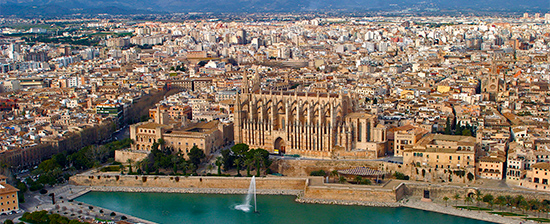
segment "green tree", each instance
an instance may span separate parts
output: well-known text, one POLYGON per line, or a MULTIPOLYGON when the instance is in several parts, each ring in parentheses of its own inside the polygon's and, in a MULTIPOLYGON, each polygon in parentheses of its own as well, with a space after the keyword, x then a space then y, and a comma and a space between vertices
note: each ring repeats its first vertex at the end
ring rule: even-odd
POLYGON ((340 176, 339 179, 339 183, 343 184, 344 183, 346 182, 346 178, 342 176, 340 176))
POLYGON ((461 197, 459 193, 455 193, 457 194, 453 195, 453 199, 455 200, 455 206, 457 206, 458 200, 460 200, 461 197))
POLYGON ((264 158, 261 152, 259 151, 255 151, 253 157, 253 159, 255 163, 256 172, 256 176, 260 176, 260 169, 261 171, 262 166, 265 162, 264 163, 264 158))
POLYGON ((472 134, 470 130, 469 129, 466 129, 462 130, 462 135, 465 136, 472 136, 472 134))
POLYGON ((188 155, 189 157, 189 161, 197 167, 199 166, 202 160, 206 157, 203 150, 198 148, 196 145, 189 151, 188 155))
POLYGON ((244 162, 244 164, 246 167, 247 172, 247 176, 251 176, 250 172, 251 168, 254 164, 254 160, 251 158, 246 158, 244 162))
POLYGON ((476 206, 480 207, 479 206, 479 201, 480 203, 483 199, 483 195, 480 191, 476 189, 474 194, 476 202, 476 206))
POLYGON ((336 177, 338 177, 339 176, 338 171, 339 170, 332 170, 330 173, 330 177, 331 175, 334 179, 334 182, 336 182, 336 177))
POLYGON ((3 222, 5 224, 14 224, 14 222, 12 220, 8 219, 3 222))
POLYGON ((514 199, 512 196, 508 195, 505 196, 506 202, 506 206, 508 206, 508 207, 513 205, 514 199))
POLYGON ((502 196, 498 196, 495 200, 495 203, 499 205, 499 209, 501 209, 503 208, 501 207, 506 205, 506 197, 501 195, 502 196))
POLYGON ((530 204, 525 200, 521 200, 519 203, 519 208, 521 208, 523 212, 524 215, 527 210, 529 210, 530 206, 530 204))
POLYGON ((539 215, 538 212, 539 211, 541 206, 540 207, 540 203, 539 201, 535 199, 532 199, 528 201, 529 206, 529 210, 533 210, 533 211, 537 212, 537 216, 539 215))
POLYGON ((473 202, 473 198, 469 196, 468 196, 464 198, 465 203, 469 205, 469 204, 473 202))
POLYGON ((240 158, 236 158, 234 161, 234 162, 236 166, 237 172, 237 176, 241 176, 240 171, 241 166, 240 168, 241 160, 242 162, 243 158, 238 157, 240 158))
POLYGON ((446 121, 445 134, 450 135, 452 134, 452 130, 450 117, 447 117, 446 121))
POLYGON ((60 167, 60 165, 53 159, 49 159, 44 161, 39 164, 38 169, 44 172, 47 172, 52 171, 56 168, 60 167))
POLYGON ((132 173, 132 166, 133 160, 131 159, 127 159, 127 161, 129 165, 129 171, 128 172, 129 174, 132 173))
POLYGON ((66 155, 62 153, 59 153, 55 155, 54 154, 53 158, 56 163, 60 166, 62 167, 66 167, 67 165, 67 157, 66 155))
POLYGON ((211 171, 213 168, 214 167, 210 164, 207 165, 208 173, 211 173, 211 171))
POLYGON ((356 176, 354 180, 356 183, 356 184, 360 184, 363 179, 361 176, 356 176))
POLYGON ((494 204, 494 196, 490 194, 487 194, 483 196, 482 201, 488 204, 489 204, 489 205, 492 209, 492 205, 494 204))
POLYGON ((512 202, 512 205, 516 207, 520 207, 521 202, 526 200, 525 199, 522 195, 518 195, 515 197, 514 198, 512 202))
POLYGON ((447 203, 449 199, 446 195, 445 197, 443 197, 444 202, 445 200, 445 207, 447 207, 447 203))
POLYGON ((222 159, 223 157, 222 162, 224 171, 227 171, 234 167, 236 157, 235 157, 230 149, 225 149, 221 151, 222 159))
POLYGON ((161 138, 157 140, 158 143, 160 147, 161 152, 163 149, 164 151, 164 147, 166 143, 164 139, 162 138, 161 138))
POLYGON ((218 175, 221 175, 221 167, 223 163, 223 157, 220 156, 216 158, 215 164, 217 167, 217 171, 218 175))
POLYGON ((239 143, 231 147, 231 151, 232 151, 234 155, 241 158, 246 156, 247 152, 249 151, 249 147, 248 145, 243 143, 239 143))
POLYGON ((189 162, 188 167, 194 175, 195 173, 196 175, 196 171, 198 167, 194 163, 190 163, 189 162))

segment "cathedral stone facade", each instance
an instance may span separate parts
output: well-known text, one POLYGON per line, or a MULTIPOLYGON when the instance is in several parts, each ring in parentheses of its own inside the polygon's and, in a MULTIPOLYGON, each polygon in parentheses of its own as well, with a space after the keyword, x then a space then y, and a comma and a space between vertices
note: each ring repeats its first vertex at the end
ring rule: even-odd
POLYGON ((245 76, 243 91, 236 95, 234 123, 235 130, 234 134, 235 142, 248 144, 252 148, 262 148, 277 154, 296 154, 307 157, 331 159, 350 159, 375 158, 386 155, 386 127, 378 123, 377 117, 366 113, 357 112, 357 102, 354 95, 338 93, 312 93, 293 91, 268 91, 262 90, 257 86, 248 89, 248 81, 245 76))

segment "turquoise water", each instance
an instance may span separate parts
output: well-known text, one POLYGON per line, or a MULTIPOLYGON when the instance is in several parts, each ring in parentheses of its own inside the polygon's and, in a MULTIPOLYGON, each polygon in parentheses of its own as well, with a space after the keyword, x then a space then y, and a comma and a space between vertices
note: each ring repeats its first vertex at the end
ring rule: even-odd
POLYGON ((247 223, 280 223, 289 224, 293 223, 302 224, 310 223, 315 224, 351 223, 355 224, 366 223, 415 223, 428 224, 433 223, 456 224, 483 224, 487 222, 407 208, 386 208, 355 206, 304 204, 294 202, 294 196, 257 195, 258 214, 252 212, 246 213, 233 207, 243 202, 245 195, 188 194, 166 193, 139 193, 117 192, 90 192, 76 199, 78 201, 120 212, 144 219, 164 224, 201 223, 232 224, 247 223))

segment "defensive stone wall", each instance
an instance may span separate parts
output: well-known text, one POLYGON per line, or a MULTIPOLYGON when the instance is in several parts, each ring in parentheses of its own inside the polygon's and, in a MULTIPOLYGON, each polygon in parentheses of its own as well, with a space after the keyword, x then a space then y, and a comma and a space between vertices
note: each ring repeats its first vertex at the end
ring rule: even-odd
POLYGON ((454 195, 458 193, 462 200, 469 195, 475 195, 475 191, 479 190, 482 195, 490 194, 496 197, 509 195, 513 197, 521 195, 527 199, 536 199, 540 200, 545 199, 550 199, 550 193, 546 192, 539 192, 527 190, 507 189, 485 188, 479 187, 475 187, 455 186, 445 185, 414 183, 406 183, 406 192, 407 196, 423 197, 425 189, 430 191, 430 198, 435 199, 441 199, 446 196, 452 199, 454 195))
MULTIPOLYGON (((236 177, 196 177, 174 176, 159 176, 137 175, 105 175, 75 175, 70 178, 70 183, 76 185, 88 186, 133 187, 150 187, 173 188, 209 188, 232 189, 248 189, 250 182, 250 178, 236 177)), ((270 177, 261 177, 256 179, 256 183, 257 189, 269 189, 292 190, 304 190, 307 178, 270 177)))
POLYGON ((276 160, 270 168, 274 171, 282 174, 286 176, 300 177, 304 177, 309 176, 312 171, 323 170, 329 173, 334 170, 347 169, 357 167, 368 167, 376 169, 390 172, 391 171, 398 171, 402 172, 402 165, 398 164, 391 163, 378 161, 357 161, 335 160, 307 160, 303 159, 301 160, 295 159, 297 160, 276 160))
POLYGON ((130 159, 133 161, 140 161, 147 157, 148 155, 148 153, 147 152, 139 151, 133 151, 126 149, 122 150, 116 150, 115 153, 115 161, 123 163, 125 163, 130 159))
POLYGON ((394 191, 390 189, 370 188, 367 187, 363 188, 356 188, 341 186, 342 187, 333 186, 329 187, 323 186, 309 186, 304 193, 304 198, 310 199, 329 200, 357 201, 382 202, 396 202, 396 197, 394 191))

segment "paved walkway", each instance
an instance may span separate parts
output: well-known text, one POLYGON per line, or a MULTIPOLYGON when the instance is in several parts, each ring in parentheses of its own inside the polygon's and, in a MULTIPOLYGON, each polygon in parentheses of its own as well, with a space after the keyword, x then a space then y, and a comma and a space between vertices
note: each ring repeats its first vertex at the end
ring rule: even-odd
POLYGON ((520 218, 504 217, 497 215, 481 211, 475 211, 459 209, 454 208, 450 204, 446 207, 443 205, 431 202, 423 202, 418 199, 405 199, 401 206, 417 209, 435 212, 457 216, 498 223, 512 224, 527 223, 537 223, 533 221, 527 221, 520 218))

